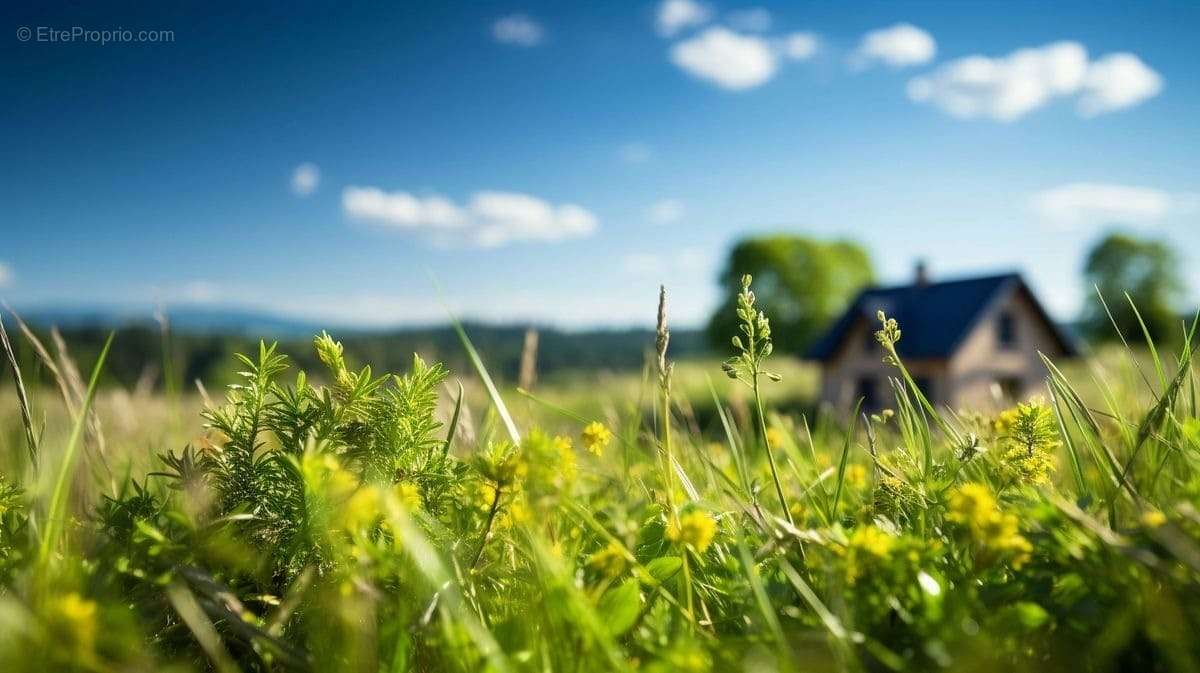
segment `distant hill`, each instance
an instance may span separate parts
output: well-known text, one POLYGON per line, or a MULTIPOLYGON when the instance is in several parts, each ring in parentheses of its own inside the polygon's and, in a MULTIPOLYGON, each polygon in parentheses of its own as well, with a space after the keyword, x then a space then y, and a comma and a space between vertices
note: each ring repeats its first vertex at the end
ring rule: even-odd
MULTIPOLYGON (((188 308, 168 311, 171 366, 180 382, 189 385, 195 378, 216 386, 233 380, 233 353, 255 351, 258 338, 279 342, 281 350, 310 372, 320 368, 311 348, 311 338, 324 328, 344 343, 350 363, 370 363, 379 371, 405 371, 415 351, 427 359, 444 361, 453 371, 466 372, 470 369, 457 336, 450 325, 383 329, 341 328, 250 311, 188 308)), ((130 386, 146 373, 157 375, 162 370, 163 334, 152 314, 127 310, 57 308, 17 312, 38 333, 46 334, 52 325, 58 326, 74 356, 85 363, 92 361, 110 330, 118 332, 106 368, 108 378, 130 386)), ((622 370, 642 367, 655 341, 652 329, 596 329, 573 331, 541 327, 539 331, 538 369, 540 377, 571 370, 622 370)), ((464 327, 494 376, 504 379, 516 378, 526 326, 467 323, 464 327)), ((676 359, 705 353, 706 343, 700 330, 672 330, 671 351, 676 359)), ((32 352, 26 345, 19 346, 32 366, 32 352)))
MULTIPOLYGON (((338 326, 246 309, 193 306, 167 307, 166 313, 173 331, 203 334, 219 334, 249 336, 260 336, 274 339, 297 338, 318 333, 323 329, 335 330, 338 326)), ((56 325, 61 329, 101 328, 114 329, 158 324, 154 311, 143 307, 51 306, 23 310, 18 308, 18 312, 28 324, 44 327, 56 325)))

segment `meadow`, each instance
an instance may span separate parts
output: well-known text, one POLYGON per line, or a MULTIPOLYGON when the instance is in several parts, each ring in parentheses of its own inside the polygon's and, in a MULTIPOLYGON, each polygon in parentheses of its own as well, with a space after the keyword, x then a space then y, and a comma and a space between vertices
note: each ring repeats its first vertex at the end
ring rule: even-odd
POLYGON ((1042 397, 975 411, 937 408, 922 395, 895 349, 905 327, 880 314, 878 355, 894 367, 893 396, 885 410, 816 409, 814 369, 774 352, 770 317, 757 310, 748 277, 736 302, 739 333, 729 335, 731 359, 673 361, 665 296, 648 365, 639 373, 556 374, 527 391, 494 379, 464 330, 460 335, 470 370, 454 372, 414 356, 407 370, 388 374, 348 360, 340 343, 323 333, 311 342, 321 370, 302 372, 267 342, 238 359, 239 382, 224 389, 99 387, 106 350, 82 363, 10 326, 9 335, 38 356, 0 395, 0 671, 775 671, 1200 670, 1200 446, 1193 322, 1171 353, 1148 342, 1094 351, 1081 363, 1047 363, 1042 397))

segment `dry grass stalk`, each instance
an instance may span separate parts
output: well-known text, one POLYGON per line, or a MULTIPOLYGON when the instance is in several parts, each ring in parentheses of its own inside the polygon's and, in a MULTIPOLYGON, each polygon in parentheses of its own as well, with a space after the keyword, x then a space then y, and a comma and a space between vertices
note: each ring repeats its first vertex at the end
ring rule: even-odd
MULTIPOLYGON (((66 343, 57 327, 51 327, 51 337, 59 356, 59 366, 69 386, 74 392, 77 408, 81 405, 86 394, 86 387, 78 368, 70 354, 66 343)), ((101 461, 108 470, 107 462, 104 457, 106 452, 106 447, 99 417, 94 407, 90 407, 87 413, 87 436, 96 450, 101 461)))
POLYGON ((21 372, 4 324, 0 316, 0 343, 3 347, 12 373, 16 390, 32 466, 36 469, 38 464, 38 442, 34 431, 31 411, 21 372))

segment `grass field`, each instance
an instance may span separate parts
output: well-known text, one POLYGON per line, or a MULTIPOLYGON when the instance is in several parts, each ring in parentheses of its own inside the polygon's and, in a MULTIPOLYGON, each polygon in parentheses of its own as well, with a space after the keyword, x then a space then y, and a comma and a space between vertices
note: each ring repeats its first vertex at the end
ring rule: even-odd
POLYGON ((81 363, 82 372, 48 352, 40 373, 26 371, 25 399, 10 385, 0 399, 0 670, 487 671, 1200 670, 1200 476, 1200 419, 1190 337, 1176 353, 1108 348, 1062 370, 1048 362, 1046 395, 1000 412, 936 409, 915 389, 893 347, 904 325, 880 323, 880 354, 895 364, 894 401, 878 414, 814 409, 815 371, 771 353, 769 323, 744 292, 734 360, 671 362, 667 324, 659 331, 658 356, 642 373, 561 374, 526 392, 487 383, 486 362, 455 374, 420 360, 393 377, 344 360, 340 345, 324 335, 313 342, 324 371, 300 374, 266 344, 239 363, 243 381, 226 391, 133 392, 90 388, 86 374, 104 361, 81 363))

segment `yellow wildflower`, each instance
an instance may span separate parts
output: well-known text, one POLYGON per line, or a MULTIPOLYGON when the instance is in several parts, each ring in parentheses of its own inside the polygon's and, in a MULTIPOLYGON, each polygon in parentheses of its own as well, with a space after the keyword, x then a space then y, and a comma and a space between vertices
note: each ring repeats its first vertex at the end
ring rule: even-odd
POLYGON ((1054 470, 1054 452, 1059 444, 1057 427, 1053 412, 1049 406, 1039 400, 1033 400, 1001 413, 995 423, 995 430, 1005 450, 1001 456, 1004 464, 1024 482, 1035 484, 1048 484, 1050 472, 1054 470))
POLYGON ((410 482, 400 482, 394 487, 395 494, 401 503, 410 510, 420 509, 422 503, 422 494, 419 486, 410 482))
POLYGON ((880 559, 888 559, 894 547, 896 539, 874 525, 866 525, 856 528, 849 541, 849 545, 852 550, 872 555, 880 559))
POLYGON ((701 647, 697 645, 690 647, 678 647, 667 656, 661 663, 665 665, 666 670, 688 673, 708 673, 712 667, 711 659, 707 652, 701 647))
POLYGON ((1018 520, 1015 515, 996 512, 978 531, 976 542, 986 549, 998 554, 1008 555, 1014 568, 1019 568, 1028 561, 1032 551, 1032 546, 1024 536, 1020 535, 1018 528, 1018 520))
POLYGON ((1049 475, 1055 468, 1055 462, 1053 456, 1043 451, 1038 450, 1030 451, 1019 447, 1008 450, 1003 457, 1008 465, 1023 481, 1034 484, 1045 484, 1049 482, 1049 475))
POLYGON ((593 421, 584 428, 581 434, 581 439, 586 449, 597 456, 602 456, 604 450, 611 440, 613 436, 612 432, 603 424, 597 421, 593 421))
POLYGON ((321 519, 323 523, 315 528, 331 531, 336 529, 350 531, 375 525, 381 515, 380 491, 375 487, 361 483, 354 473, 342 466, 337 456, 330 453, 314 452, 310 451, 302 457, 301 465, 307 489, 306 498, 311 516, 321 519))
POLYGON ((860 488, 865 485, 867 478, 867 470, 863 465, 857 464, 852 464, 847 466, 845 474, 845 482, 854 488, 860 488))
POLYGON ((607 546, 593 554, 587 562, 607 577, 616 577, 624 573, 628 562, 623 548, 616 542, 611 542, 607 546))
POLYGON ((961 486, 950 494, 948 520, 963 525, 967 530, 976 548, 977 562, 984 563, 999 557, 1007 557, 1014 568, 1020 568, 1031 557, 1032 545, 1019 531, 1019 521, 1015 515, 1001 512, 993 495, 986 485, 975 483, 968 483, 961 486))
POLYGON ((489 482, 480 482, 478 488, 478 505, 482 510, 487 511, 491 509, 497 490, 495 485, 489 482))
POLYGON ((577 462, 572 443, 570 438, 562 436, 556 436, 553 441, 553 445, 557 451, 558 465, 558 474, 561 478, 563 484, 571 484, 575 479, 577 475, 577 462))
POLYGON ((877 511, 898 520, 904 518, 906 509, 915 503, 916 499, 913 489, 903 480, 890 474, 884 473, 879 479, 875 493, 873 505, 877 511))
POLYGON ((777 448, 783 445, 785 437, 785 433, 776 427, 772 427, 767 430, 766 435, 768 446, 772 448, 777 448))
POLYGON ((996 500, 987 486, 977 483, 965 483, 950 494, 948 518, 952 521, 974 527, 984 526, 996 511, 996 500))
POLYGON ((530 508, 523 497, 514 501, 509 507, 509 513, 510 517, 514 523, 520 524, 528 522, 532 515, 530 508))
POLYGON ((335 455, 327 453, 314 453, 310 452, 304 456, 303 467, 306 473, 306 482, 314 486, 319 484, 322 491, 333 501, 343 500, 351 496, 354 491, 358 489, 359 483, 355 475, 343 468, 335 455))
POLYGON ((93 601, 84 598, 77 593, 72 592, 55 600, 52 605, 52 618, 51 623, 56 639, 67 644, 78 656, 91 657, 94 650, 97 631, 97 604, 93 601))
POLYGON ((1161 511, 1155 510, 1148 510, 1141 515, 1141 524, 1147 528, 1157 528, 1163 525, 1167 522, 1167 517, 1161 511))
POLYGON ((694 510, 678 517, 677 521, 673 519, 668 524, 666 532, 668 539, 688 545, 695 551, 702 554, 706 551, 715 536, 717 523, 706 511, 694 510))
POLYGON ((377 522, 381 515, 380 492, 372 486, 361 486, 346 501, 340 512, 340 519, 343 526, 348 532, 372 526, 377 522))
POLYGON ((486 450, 477 454, 473 461, 477 470, 489 481, 506 487, 517 481, 524 479, 528 471, 528 462, 523 459, 521 448, 505 441, 489 444, 486 450))
POLYGON ((577 476, 576 456, 570 438, 562 436, 550 436, 535 428, 529 432, 522 444, 522 455, 521 466, 516 475, 522 479, 519 485, 530 490, 535 495, 545 496, 569 488, 577 476))
POLYGON ((802 502, 797 499, 789 503, 789 511, 792 517, 793 521, 797 522, 797 525, 805 520, 807 515, 807 512, 802 502))
POLYGON ((897 539, 874 525, 865 525, 856 528, 849 540, 847 547, 846 570, 849 582, 853 583, 871 567, 889 559, 897 543, 897 539))

